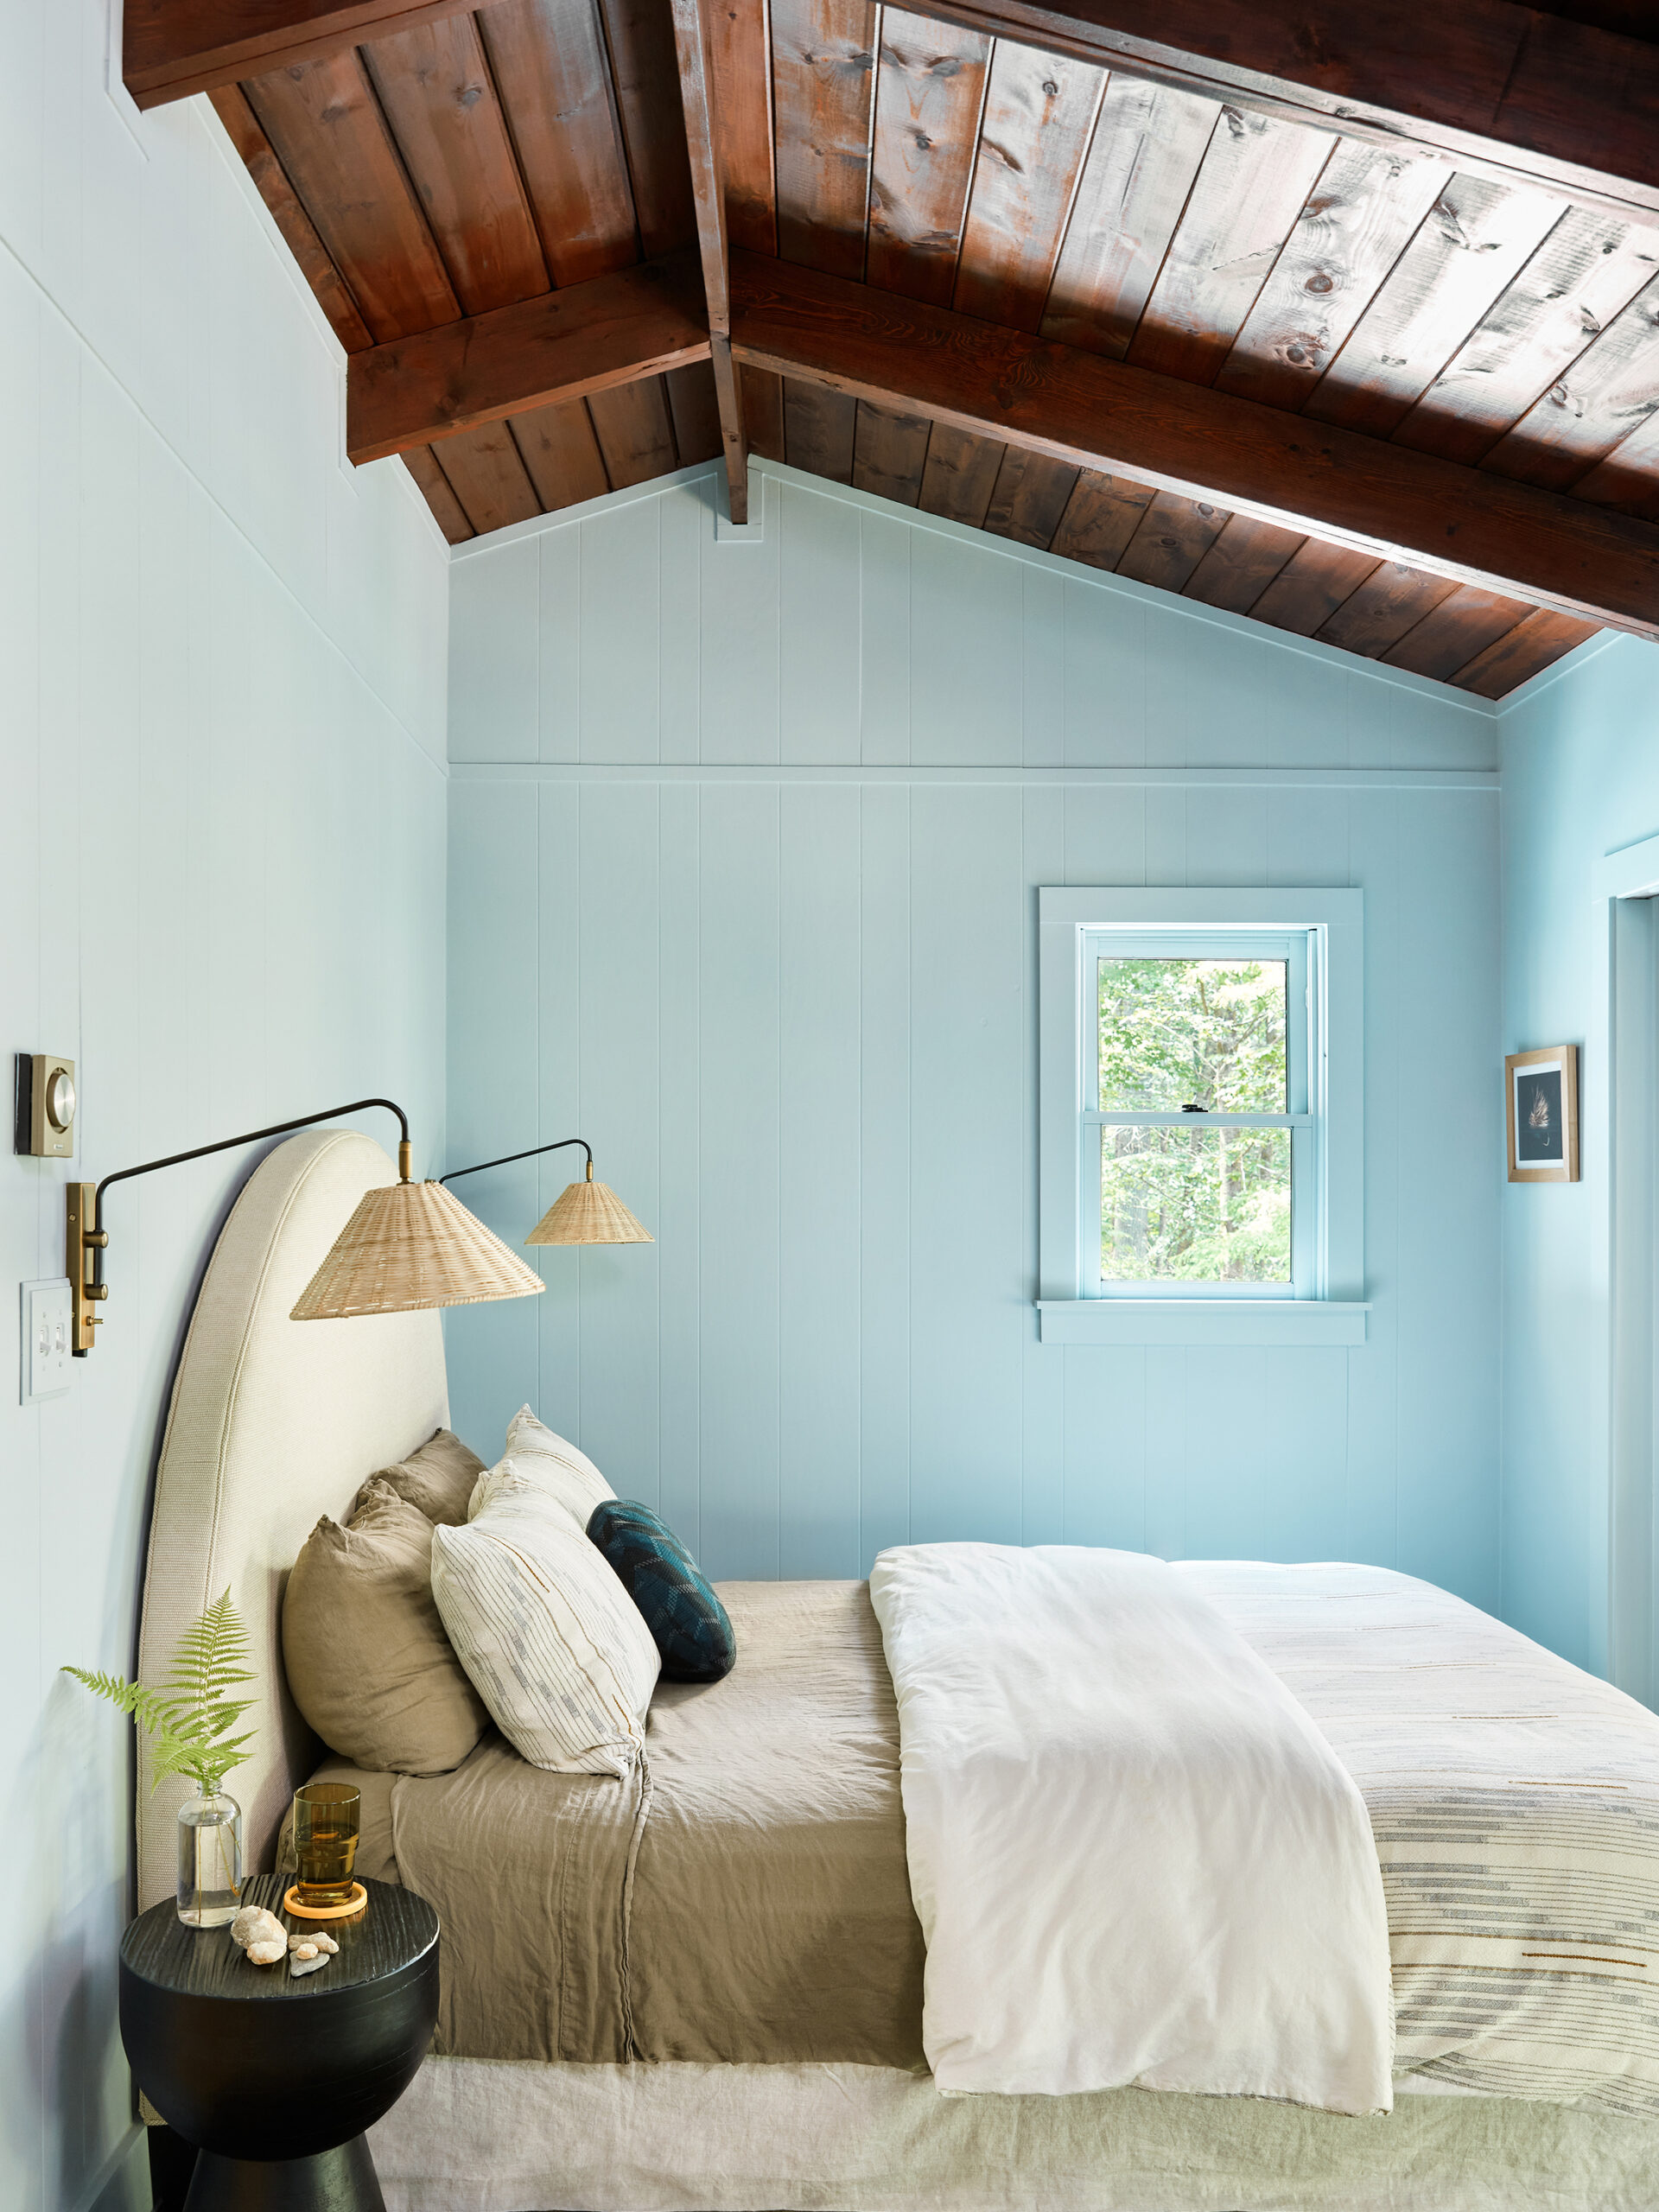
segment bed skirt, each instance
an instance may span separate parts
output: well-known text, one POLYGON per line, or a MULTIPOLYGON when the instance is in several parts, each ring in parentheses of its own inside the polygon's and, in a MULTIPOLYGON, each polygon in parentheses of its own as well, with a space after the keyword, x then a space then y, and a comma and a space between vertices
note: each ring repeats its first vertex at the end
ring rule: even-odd
POLYGON ((1069 2098, 944 2096, 927 2075, 855 2065, 569 2064, 433 2057, 370 2138, 388 2212, 1654 2212, 1659 2124, 1592 2110, 1484 2096, 1405 2094, 1389 2116, 1359 2120, 1278 2104, 1125 2089, 1069 2098))

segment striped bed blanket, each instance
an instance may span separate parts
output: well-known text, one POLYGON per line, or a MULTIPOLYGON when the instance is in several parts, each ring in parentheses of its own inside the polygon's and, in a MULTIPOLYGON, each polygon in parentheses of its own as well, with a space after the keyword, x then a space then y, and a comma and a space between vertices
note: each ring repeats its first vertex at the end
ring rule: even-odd
POLYGON ((1358 1785, 1370 1816, 1387 1899, 1396 2024, 1395 2075, 1402 2088, 1539 2099, 1659 2117, 1659 1716, 1447 1592, 1405 1575, 1369 1567, 1183 1562, 1179 1568, 1285 1682, 1314 1719, 1358 1785))

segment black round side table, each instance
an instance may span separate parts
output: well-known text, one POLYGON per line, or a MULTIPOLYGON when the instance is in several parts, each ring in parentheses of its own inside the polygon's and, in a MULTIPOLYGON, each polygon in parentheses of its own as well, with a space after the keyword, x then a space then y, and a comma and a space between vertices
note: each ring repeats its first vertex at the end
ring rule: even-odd
MULTIPOLYGON (((439 1925, 426 1901, 398 1886, 368 1881, 365 1913, 353 1923, 322 1923, 340 1947, 324 1969, 295 1979, 285 1961, 268 1968, 251 1965, 226 1928, 199 1931, 181 1925, 171 1900, 149 1910, 130 1924, 121 1945, 118 2018, 134 2077, 169 2126, 200 2152, 186 2201, 187 2212, 385 2212, 364 2131, 394 2105, 421 2065, 438 2015, 439 1925)), ((312 1927, 280 1910, 288 1878, 253 1876, 243 1884, 243 1904, 264 1904, 292 1929, 312 1927)))

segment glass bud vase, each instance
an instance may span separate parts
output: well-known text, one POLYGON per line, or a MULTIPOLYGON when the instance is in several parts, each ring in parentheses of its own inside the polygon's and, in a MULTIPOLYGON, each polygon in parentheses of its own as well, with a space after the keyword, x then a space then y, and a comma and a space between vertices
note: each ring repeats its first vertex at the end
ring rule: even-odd
POLYGON ((180 1922, 191 1928, 209 1929, 228 1924, 239 1909, 242 1873, 242 1816, 240 1806, 228 1794, 204 1792, 185 1802, 179 1810, 177 1910, 180 1922))

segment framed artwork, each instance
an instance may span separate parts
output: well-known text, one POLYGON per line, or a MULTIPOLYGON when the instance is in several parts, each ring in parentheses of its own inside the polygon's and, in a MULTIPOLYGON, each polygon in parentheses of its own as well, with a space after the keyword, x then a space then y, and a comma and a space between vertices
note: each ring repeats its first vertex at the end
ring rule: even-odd
POLYGON ((1577 1065, 1578 1047, 1571 1045, 1509 1055, 1506 1058, 1509 1181, 1522 1183, 1567 1182, 1580 1179, 1577 1065))

